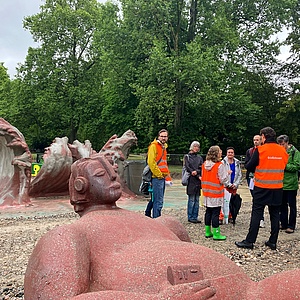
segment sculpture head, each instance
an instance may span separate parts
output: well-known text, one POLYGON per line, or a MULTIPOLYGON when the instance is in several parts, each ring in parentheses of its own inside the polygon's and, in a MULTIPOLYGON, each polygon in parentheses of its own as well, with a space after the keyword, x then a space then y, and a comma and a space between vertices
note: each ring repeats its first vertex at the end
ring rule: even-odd
POLYGON ((74 206, 74 209, 80 216, 88 210, 99 209, 103 208, 108 209, 115 208, 116 206, 115 202, 120 198, 122 192, 120 183, 117 180, 118 177, 117 172, 117 167, 110 158, 102 154, 96 154, 88 158, 82 158, 74 163, 71 168, 71 174, 69 182, 70 203, 74 206))

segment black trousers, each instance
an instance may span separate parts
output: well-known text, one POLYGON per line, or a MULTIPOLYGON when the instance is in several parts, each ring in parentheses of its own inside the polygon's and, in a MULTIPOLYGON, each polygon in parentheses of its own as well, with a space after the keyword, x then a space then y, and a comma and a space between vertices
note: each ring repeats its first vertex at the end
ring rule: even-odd
MULTIPOLYGON (((250 178, 247 178, 247 184, 249 188, 250 182, 250 178)), ((252 198, 255 197, 253 195, 253 191, 251 188, 250 191, 252 198)), ((265 221, 264 220, 264 212, 261 220, 265 221)))
POLYGON ((297 194, 297 190, 284 190, 283 192, 282 203, 280 209, 280 219, 281 225, 283 229, 290 228, 294 230, 296 225, 297 209, 296 200, 297 194), (288 212, 288 207, 290 211, 288 212))
POLYGON ((207 226, 211 226, 211 224, 213 228, 218 228, 219 226, 219 216, 221 208, 222 207, 206 207, 205 217, 205 225, 207 226))
MULTIPOLYGON (((248 234, 246 238, 246 241, 250 243, 255 243, 256 241, 259 230, 260 220, 262 220, 263 214, 264 214, 265 204, 261 204, 254 201, 253 203, 251 217, 250 226, 248 234)), ((267 205, 268 207, 270 217, 271 227, 271 233, 269 239, 270 243, 276 244, 278 239, 279 230, 279 226, 280 214, 279 216, 280 209, 280 205, 267 205)))

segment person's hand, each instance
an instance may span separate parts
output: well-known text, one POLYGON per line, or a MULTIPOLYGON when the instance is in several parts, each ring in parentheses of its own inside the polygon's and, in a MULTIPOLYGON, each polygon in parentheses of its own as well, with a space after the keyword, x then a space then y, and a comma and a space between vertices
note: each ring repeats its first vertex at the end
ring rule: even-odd
POLYGON ((173 184, 173 182, 171 181, 167 181, 166 179, 165 184, 168 186, 172 186, 173 184))
POLYGON ((198 175, 197 174, 197 171, 193 170, 195 171, 192 171, 191 175, 194 176, 198 175))

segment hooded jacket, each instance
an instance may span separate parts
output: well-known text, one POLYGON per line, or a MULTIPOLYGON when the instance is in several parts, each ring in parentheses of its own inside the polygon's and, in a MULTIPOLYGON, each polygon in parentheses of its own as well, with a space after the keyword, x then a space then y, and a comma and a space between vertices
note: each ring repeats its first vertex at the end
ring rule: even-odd
POLYGON ((211 160, 207 160, 203 163, 202 168, 202 188, 204 196, 204 206, 209 207, 219 207, 223 205, 224 197, 224 188, 223 186, 227 179, 227 173, 224 166, 221 162, 212 162, 211 160), (211 197, 213 196, 209 191, 205 193, 205 189, 209 190, 211 184, 216 184, 218 190, 220 190, 220 195, 216 197, 211 197), (210 183, 209 180, 210 176, 208 176, 208 173, 213 171, 214 168, 218 168, 214 170, 214 174, 216 177, 210 183))
POLYGON ((283 186, 283 190, 298 190, 298 172, 300 169, 300 153, 292 144, 287 150, 288 156, 289 154, 288 162, 284 171, 283 186))

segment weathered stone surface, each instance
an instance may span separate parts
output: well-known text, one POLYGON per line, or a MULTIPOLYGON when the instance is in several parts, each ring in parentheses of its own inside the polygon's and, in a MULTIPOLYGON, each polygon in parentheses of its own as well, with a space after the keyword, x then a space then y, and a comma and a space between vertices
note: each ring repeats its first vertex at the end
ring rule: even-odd
MULTIPOLYGON (((44 163, 36 177, 32 179, 29 193, 30 197, 39 197, 62 196, 69 194, 68 186, 71 169, 71 165, 80 158, 87 158, 96 153, 88 139, 83 144, 77 140, 70 144, 67 137, 60 138, 56 137, 50 147, 45 149, 45 153, 43 157, 44 163)), ((114 134, 99 152, 110 156, 118 166, 119 181, 123 189, 123 193, 122 197, 137 197, 133 192, 129 190, 124 180, 124 160, 128 158, 130 147, 138 141, 133 131, 128 130, 120 137, 114 134)))
POLYGON ((191 243, 185 229, 176 219, 163 217, 152 219, 130 211, 118 208, 116 202, 121 194, 121 186, 118 182, 116 168, 111 159, 100 153, 89 158, 79 160, 73 164, 69 185, 71 202, 75 210, 82 218, 71 224, 55 228, 43 236, 36 246, 29 260, 25 277, 25 299, 156 299, 243 299, 293 299, 300 296, 300 288, 296 283, 300 274, 299 270, 275 275, 258 283, 253 282, 234 262, 211 249, 191 243))
POLYGON ((119 181, 122 186, 122 198, 131 197, 136 197, 136 195, 129 189, 127 185, 124 177, 125 161, 128 158, 130 149, 132 146, 137 144, 137 138, 135 134, 132 130, 128 130, 120 137, 116 136, 118 135, 113 135, 103 147, 99 152, 110 156, 114 162, 118 165, 118 174, 120 179, 119 181))
MULTIPOLYGON (((0 207, 4 207, 18 205, 30 205, 30 197, 41 197, 64 196, 69 194, 68 186, 70 173, 72 163, 81 158, 86 158, 96 153, 92 148, 91 142, 87 139, 83 144, 77 140, 69 145, 67 137, 56 137, 51 145, 45 149, 43 157, 44 163, 36 176, 31 178, 31 164, 32 160, 30 151, 21 132, 2 118, 0 118, 0 207)), ((137 143, 137 139, 133 131, 128 130, 120 137, 113 135, 99 152, 111 157, 118 166, 119 178, 119 182, 122 186, 123 190, 122 198, 133 197, 137 196, 131 191, 130 191, 124 179, 124 160, 128 158, 130 147, 137 143)))
POLYGON ((97 153, 95 152, 97 151, 93 150, 91 142, 89 140, 85 140, 84 143, 79 142, 81 141, 75 140, 72 144, 68 144, 68 146, 72 154, 73 162, 81 158, 86 158, 92 156, 90 155, 97 153))
POLYGON ((60 138, 56 137, 50 147, 45 148, 45 152, 43 157, 44 163, 36 177, 33 178, 30 187, 29 195, 32 197, 40 197, 55 196, 68 195, 68 181, 70 176, 71 168, 72 162, 73 164, 72 154, 68 146, 68 138, 66 137, 60 138))
POLYGON ((31 177, 31 154, 23 136, 19 130, 2 118, 0 118, 0 206, 2 207, 18 205, 30 205, 30 200, 28 193, 31 177))

